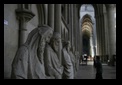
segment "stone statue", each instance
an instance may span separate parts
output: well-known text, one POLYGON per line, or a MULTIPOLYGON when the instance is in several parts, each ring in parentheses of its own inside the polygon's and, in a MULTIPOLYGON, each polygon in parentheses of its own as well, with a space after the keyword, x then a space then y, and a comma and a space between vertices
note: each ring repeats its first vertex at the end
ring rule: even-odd
POLYGON ((59 50, 59 43, 61 38, 59 33, 55 32, 54 31, 53 37, 51 39, 50 44, 47 44, 45 48, 45 54, 44 52, 45 56, 45 60, 44 58, 45 64, 45 71, 46 75, 52 77, 54 79, 61 79, 62 77, 62 66, 61 66, 58 54, 59 50))
POLYGON ((75 77, 75 68, 76 70, 75 63, 75 55, 72 53, 73 49, 71 52, 71 45, 70 41, 66 42, 68 43, 69 49, 68 53, 69 53, 73 66, 74 75, 75 77))
POLYGON ((69 53, 71 46, 68 42, 63 42, 63 48, 62 52, 63 50, 62 57, 62 62, 64 63, 62 63, 64 67, 63 75, 63 79, 74 79, 74 73, 72 61, 69 53))
POLYGON ((45 45, 45 44, 49 42, 51 37, 53 33, 53 29, 48 26, 41 26, 36 28, 30 32, 26 41, 18 50, 12 64, 12 72, 11 77, 15 79, 46 79, 47 77, 45 75, 44 63, 43 58, 45 56, 43 56, 45 45))
POLYGON ((78 71, 80 58, 79 52, 75 51, 76 61, 76 73, 78 71))

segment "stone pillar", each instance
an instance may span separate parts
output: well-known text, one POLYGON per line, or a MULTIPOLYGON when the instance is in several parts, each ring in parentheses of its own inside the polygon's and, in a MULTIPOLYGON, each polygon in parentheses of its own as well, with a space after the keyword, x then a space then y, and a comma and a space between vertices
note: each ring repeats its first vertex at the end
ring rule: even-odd
POLYGON ((102 53, 102 60, 104 63, 105 57, 105 38, 104 25, 104 18, 102 13, 100 17, 102 18, 100 18, 101 22, 101 37, 102 35, 101 40, 101 45, 102 49, 101 47, 102 53))
POLYGON ((19 46, 20 46, 25 43, 26 39, 26 36, 25 38, 26 34, 26 30, 27 32, 25 20, 26 19, 22 18, 19 20, 20 24, 19 35, 19 46))
POLYGON ((99 54, 101 58, 102 53, 102 49, 101 44, 102 44, 101 37, 102 39, 101 35, 102 31, 101 33, 101 24, 100 15, 98 15, 98 19, 99 25, 98 25, 99 37, 99 54))
POLYGON ((72 43, 72 47, 74 47, 74 38, 73 25, 73 4, 71 4, 71 10, 70 8, 71 12, 71 18, 70 16, 71 20, 70 23, 71 21, 71 37, 72 43))
POLYGON ((99 26, 99 30, 100 34, 99 32, 100 36, 100 42, 99 40, 100 46, 100 50, 99 48, 100 51, 100 55, 102 63, 103 61, 103 55, 102 57, 103 53, 103 45, 102 47, 103 43, 102 32, 103 27, 102 29, 102 16, 101 18, 102 14, 99 14, 99 22, 100 22, 99 26))
POLYGON ((55 4, 55 27, 54 31, 57 32, 59 32, 61 35, 61 4, 55 4))
POLYGON ((107 19, 107 15, 108 14, 104 13, 104 22, 105 34, 105 45, 106 53, 105 51, 106 55, 105 53, 106 57, 105 55, 106 59, 106 62, 109 62, 107 61, 107 57, 109 54, 109 39, 108 28, 107 19))
POLYGON ((44 19, 45 22, 43 23, 47 25, 48 23, 48 4, 44 4, 44 10, 45 16, 44 14, 45 17, 45 21, 44 19))
POLYGON ((96 51, 96 45, 97 47, 96 41, 97 37, 96 39, 96 24, 94 19, 93 26, 93 44, 94 54, 95 56, 97 52, 96 51))
POLYGON ((77 49, 80 55, 81 55, 81 53, 79 49, 80 45, 80 35, 79 24, 79 20, 78 13, 79 13, 77 5, 76 6, 76 10, 75 8, 76 12, 76 29, 77 33, 76 34, 77 40, 76 45, 77 43, 77 49))
MULTIPOLYGON (((19 46, 20 46, 25 43, 26 39, 26 35, 25 37, 27 29, 26 28, 26 23, 32 19, 32 18, 36 15, 32 13, 31 10, 23 8, 19 8, 15 10, 17 17, 17 18, 19 21, 19 26, 20 24, 19 28, 20 32, 19 30, 19 46)), ((20 5, 20 6, 24 6, 22 5, 24 4, 20 5)))
POLYGON ((81 23, 80 19, 78 20, 79 22, 78 26, 79 30, 79 51, 82 56, 83 54, 83 52, 82 47, 83 49, 82 45, 83 41, 82 43, 82 34, 81 23))
POLYGON ((92 34, 90 37, 90 55, 93 56, 94 55, 93 51, 93 47, 92 38, 92 34))
POLYGON ((67 14, 68 10, 67 12, 67 4, 65 4, 64 12, 65 14, 64 13, 64 18, 67 24, 67 16, 68 18, 67 14))
POLYGON ((77 33, 76 22, 76 4, 73 4, 73 28, 74 40, 73 39, 74 43, 75 51, 77 51, 77 36, 76 38, 77 33))
POLYGON ((99 24, 98 15, 96 15, 96 25, 97 37, 97 55, 100 55, 100 49, 99 51, 100 47, 100 36, 99 31, 100 33, 99 28, 99 24))
POLYGON ((71 29, 71 12, 70 8, 71 10, 71 6, 72 5, 68 4, 68 22, 69 34, 69 39, 72 45, 72 39, 71 34, 72 36, 71 29))
POLYGON ((103 46, 104 48, 103 49, 104 53, 103 57, 104 55, 104 63, 106 60, 106 55, 105 57, 106 53, 105 40, 105 26, 104 19, 104 15, 102 15, 103 28, 103 40, 104 38, 103 42, 103 46))
POLYGON ((70 11, 71 13, 70 8, 71 7, 69 3, 68 5, 68 16, 67 16, 68 18, 67 22, 69 29, 69 39, 72 44, 71 40, 72 41, 71 36, 72 32, 71 34, 71 17, 70 19, 71 15, 70 11))
MULTIPOLYGON (((54 26, 54 31, 60 33, 61 36, 61 4, 55 4, 55 26, 54 24, 55 28, 54 26)), ((58 57, 59 55, 60 62, 61 64, 61 52, 62 48, 61 39, 60 41, 59 52, 58 57)))
POLYGON ((108 23, 109 35, 110 35, 109 40, 110 42, 109 43, 110 47, 109 45, 110 49, 109 47, 110 53, 109 59, 110 61, 110 65, 114 65, 113 59, 113 55, 116 54, 116 33, 115 22, 116 22, 114 17, 115 9, 115 7, 116 9, 115 4, 111 4, 107 5, 107 11, 108 19, 108 23))
POLYGON ((54 29, 54 4, 49 4, 48 7, 48 25, 52 28, 54 29))

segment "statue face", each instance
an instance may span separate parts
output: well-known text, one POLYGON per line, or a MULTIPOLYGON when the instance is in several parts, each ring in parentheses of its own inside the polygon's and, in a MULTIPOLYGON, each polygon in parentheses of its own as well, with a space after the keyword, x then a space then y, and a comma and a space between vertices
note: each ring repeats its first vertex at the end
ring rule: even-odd
POLYGON ((50 32, 46 38, 46 42, 48 42, 49 43, 51 38, 53 34, 53 32, 51 30, 50 32))
POLYGON ((71 44, 69 42, 67 45, 67 49, 69 52, 71 48, 71 44))
POLYGON ((54 49, 57 53, 59 49, 59 47, 60 39, 58 39, 54 41, 53 46, 54 49))

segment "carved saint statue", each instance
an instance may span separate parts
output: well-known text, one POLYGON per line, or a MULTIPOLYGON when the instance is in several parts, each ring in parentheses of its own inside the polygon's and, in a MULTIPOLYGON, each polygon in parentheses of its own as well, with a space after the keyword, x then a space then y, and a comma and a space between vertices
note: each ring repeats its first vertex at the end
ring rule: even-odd
POLYGON ((69 49, 68 53, 69 53, 73 66, 74 75, 75 77, 75 68, 76 70, 75 61, 75 55, 71 52, 74 50, 71 50, 71 45, 70 41, 66 42, 68 43, 69 49))
POLYGON ((46 79, 47 77, 45 75, 44 63, 43 59, 44 55, 43 56, 45 45, 45 44, 49 42, 51 37, 53 33, 53 29, 51 27, 47 26, 40 26, 36 28, 30 32, 26 41, 18 50, 12 63, 12 72, 11 77, 15 79, 46 79))
POLYGON ((76 73, 78 71, 80 58, 79 52, 75 51, 76 61, 76 73))
POLYGON ((61 79, 62 77, 62 68, 59 58, 58 54, 59 50, 59 46, 60 40, 61 38, 59 33, 55 32, 54 31, 53 37, 51 39, 50 44, 47 44, 45 48, 45 60, 44 58, 45 64, 45 71, 46 75, 51 77, 53 79, 61 79))
POLYGON ((62 63, 64 67, 63 75, 63 79, 74 79, 74 73, 72 61, 69 53, 71 46, 68 42, 63 42, 63 51, 62 55, 63 53, 62 58, 62 62, 64 63, 62 63))

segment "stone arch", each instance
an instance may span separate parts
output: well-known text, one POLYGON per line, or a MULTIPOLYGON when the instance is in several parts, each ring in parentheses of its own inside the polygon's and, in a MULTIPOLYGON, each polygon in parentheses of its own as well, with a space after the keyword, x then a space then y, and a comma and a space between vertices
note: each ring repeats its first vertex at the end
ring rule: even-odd
MULTIPOLYGON (((90 14, 89 17, 91 19, 92 25, 92 33, 93 33, 92 37, 94 46, 96 46, 96 43, 97 39, 96 38, 97 34, 99 34, 98 32, 96 35, 96 29, 100 29, 102 29, 98 27, 95 25, 99 23, 97 21, 96 23, 96 18, 102 14, 101 10, 102 11, 101 9, 102 5, 103 4, 90 4, 93 6, 94 10, 94 14, 91 18, 90 14)), ((78 6, 78 10, 80 10, 80 9, 83 4, 79 4, 78 6)), ((80 22, 79 21, 80 25, 80 29, 82 29, 81 26, 81 21, 83 20, 79 20, 80 22)), ((81 37, 80 35, 81 38, 81 40, 83 36, 81 31, 80 33, 81 37)), ((82 44, 82 39, 81 42, 81 47, 83 47, 82 44)), ((80 48, 81 50, 82 52, 82 48, 80 48)), ((96 55, 96 50, 95 53, 96 55)), ((80 14, 79 12, 78 14, 80 14)), ((79 16, 80 18, 80 15, 79 16)), ((82 19, 83 19, 83 18, 82 17, 82 19)), ((99 31, 100 30, 98 30, 98 31, 99 31)), ((98 39, 98 41, 99 41, 99 40, 98 39)))

